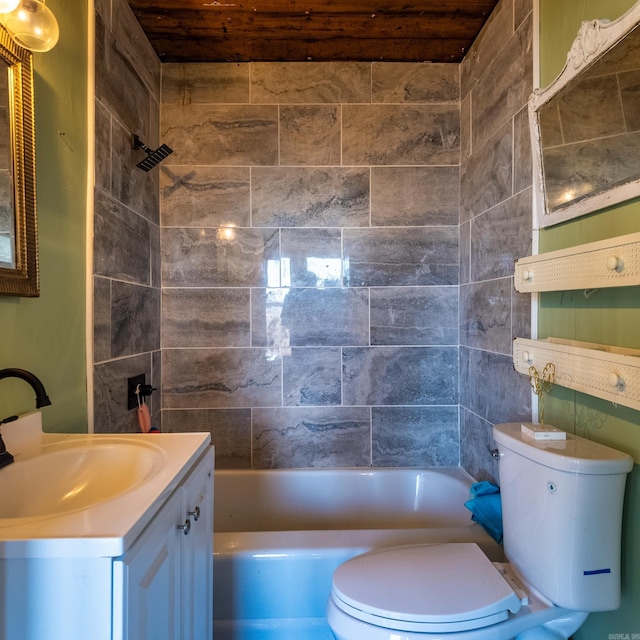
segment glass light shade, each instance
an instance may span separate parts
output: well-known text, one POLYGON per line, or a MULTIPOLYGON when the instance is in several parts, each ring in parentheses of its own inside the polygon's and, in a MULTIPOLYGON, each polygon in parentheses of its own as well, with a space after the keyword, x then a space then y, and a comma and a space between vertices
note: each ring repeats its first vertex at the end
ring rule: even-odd
MULTIPOLYGON (((13 38, 20 46, 35 52, 47 52, 55 46, 59 38, 59 29, 57 21, 54 15, 45 5, 43 0, 22 0, 19 5, 10 13, 4 16, 3 23, 13 38)), ((1 3, 7 0, 0 0, 1 3)))
POLYGON ((20 3, 20 0, 0 0, 0 14, 12 12, 20 3))

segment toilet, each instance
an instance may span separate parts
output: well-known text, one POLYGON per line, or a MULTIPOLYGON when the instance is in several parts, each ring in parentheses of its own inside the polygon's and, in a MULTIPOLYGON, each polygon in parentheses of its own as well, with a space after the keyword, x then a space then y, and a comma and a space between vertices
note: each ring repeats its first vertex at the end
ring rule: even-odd
POLYGON ((521 422, 494 426, 494 437, 498 450, 506 563, 493 563, 475 543, 452 543, 405 546, 376 550, 350 559, 335 570, 327 612, 328 623, 337 640, 511 640, 567 639, 582 625, 590 612, 618 609, 620 602, 620 551, 623 501, 626 478, 634 462, 629 455, 569 433, 564 440, 537 440, 526 433, 521 422))

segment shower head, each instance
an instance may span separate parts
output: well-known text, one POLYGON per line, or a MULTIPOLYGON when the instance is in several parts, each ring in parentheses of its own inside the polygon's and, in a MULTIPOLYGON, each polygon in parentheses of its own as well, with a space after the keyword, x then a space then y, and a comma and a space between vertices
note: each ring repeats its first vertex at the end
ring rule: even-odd
POLYGON ((164 143, 158 149, 153 150, 143 143, 136 134, 131 134, 131 145, 133 150, 142 149, 147 153, 147 157, 135 165, 147 173, 149 171, 161 162, 174 151, 164 143))

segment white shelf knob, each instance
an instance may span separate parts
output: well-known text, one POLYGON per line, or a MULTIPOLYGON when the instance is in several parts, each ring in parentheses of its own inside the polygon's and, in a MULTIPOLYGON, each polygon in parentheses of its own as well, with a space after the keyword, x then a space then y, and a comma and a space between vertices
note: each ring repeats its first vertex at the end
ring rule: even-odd
POLYGON ((533 280, 533 271, 529 270, 524 270, 522 274, 522 276, 523 280, 529 282, 533 280))
POLYGON ((623 260, 617 256, 613 255, 607 259, 606 265, 609 270, 619 272, 623 271, 625 265, 623 260))
POLYGON ((625 381, 623 377, 618 374, 614 372, 611 372, 608 377, 608 382, 611 387, 618 388, 622 389, 625 385, 625 381))
POLYGON ((530 365, 533 363, 533 356, 530 352, 526 351, 525 350, 522 354, 522 360, 525 364, 530 365))

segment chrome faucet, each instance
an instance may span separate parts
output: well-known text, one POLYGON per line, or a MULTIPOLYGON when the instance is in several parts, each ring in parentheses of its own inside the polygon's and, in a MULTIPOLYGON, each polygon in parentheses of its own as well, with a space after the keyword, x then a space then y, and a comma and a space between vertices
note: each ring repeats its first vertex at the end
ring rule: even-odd
MULTIPOLYGON (((32 387, 36 394, 36 408, 40 408, 52 404, 41 381, 35 375, 28 371, 17 368, 0 369, 0 380, 6 378, 13 377, 21 379, 25 381, 32 387)), ((0 468, 12 463, 14 460, 13 456, 8 452, 0 434, 0 468)), ((0 422, 2 424, 9 422, 17 418, 15 415, 0 422)))

